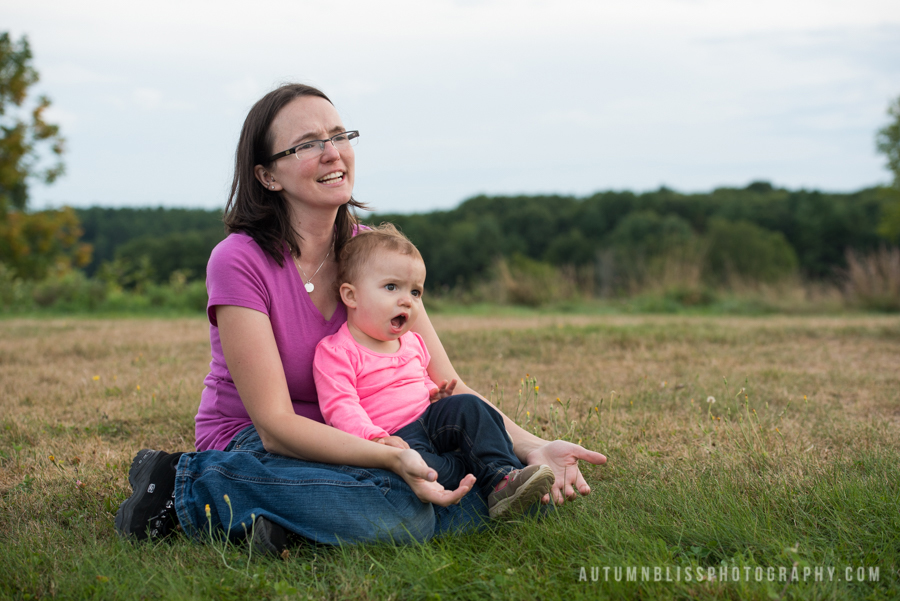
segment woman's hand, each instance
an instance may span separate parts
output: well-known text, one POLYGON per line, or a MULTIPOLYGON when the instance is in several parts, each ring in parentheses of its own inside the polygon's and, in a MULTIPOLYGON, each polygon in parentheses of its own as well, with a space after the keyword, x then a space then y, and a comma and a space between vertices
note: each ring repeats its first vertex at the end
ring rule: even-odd
POLYGON ((394 447, 401 449, 410 449, 409 445, 401 438, 396 436, 387 436, 389 437, 377 438, 372 439, 372 441, 381 444, 394 447))
POLYGON ((561 440, 556 440, 537 447, 527 454, 525 462, 529 465, 547 465, 553 469, 556 478, 550 494, 544 496, 542 500, 544 504, 549 503, 551 494, 555 503, 562 504, 567 499, 572 500, 576 498, 576 489, 582 496, 590 493, 591 489, 584 479, 578 467, 578 460, 584 460, 595 465, 601 465, 607 462, 606 457, 599 453, 585 449, 579 445, 561 440))
POLYGON ((421 501, 442 506, 447 506, 458 503, 471 489, 476 479, 471 473, 461 480, 458 488, 454 491, 447 490, 437 482, 437 472, 428 466, 416 450, 408 449, 401 452, 397 457, 398 465, 393 471, 402 477, 421 501))
POLYGON ((453 395, 454 390, 457 384, 457 379, 453 378, 449 383, 445 380, 441 381, 438 388, 430 389, 430 400, 432 403, 453 395))

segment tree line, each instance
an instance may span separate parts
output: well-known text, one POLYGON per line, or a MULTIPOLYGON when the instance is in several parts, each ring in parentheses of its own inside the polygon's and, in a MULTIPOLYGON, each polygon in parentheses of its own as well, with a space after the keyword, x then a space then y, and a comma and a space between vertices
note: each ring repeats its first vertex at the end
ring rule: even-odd
MULTIPOLYGON (((365 223, 393 222, 419 247, 428 268, 428 287, 444 289, 469 285, 488 276, 497 259, 526 260, 554 266, 586 267, 615 272, 613 285, 642 273, 652 261, 685 252, 702 262, 710 278, 719 280, 735 275, 758 281, 772 281, 797 272, 809 279, 828 279, 845 264, 845 250, 851 248, 865 253, 891 241, 879 232, 885 204, 891 199, 885 188, 871 188, 847 194, 777 188, 765 182, 756 182, 744 188, 721 188, 708 193, 683 194, 666 188, 644 193, 606 191, 581 198, 570 196, 477 196, 464 201, 456 209, 417 214, 374 214, 362 216, 365 223)), ((79 241, 94 248, 91 260, 83 267, 88 275, 127 275, 143 268, 143 278, 158 282, 167 282, 175 271, 191 279, 204 279, 206 262, 213 247, 224 237, 220 210, 104 208, 75 209, 83 232, 79 241)))

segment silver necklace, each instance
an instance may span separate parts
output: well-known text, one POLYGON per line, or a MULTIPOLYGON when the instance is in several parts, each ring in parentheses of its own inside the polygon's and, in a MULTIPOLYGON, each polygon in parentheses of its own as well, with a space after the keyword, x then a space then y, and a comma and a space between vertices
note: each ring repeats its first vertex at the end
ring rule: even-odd
POLYGON ((302 273, 303 277, 306 281, 304 285, 305 290, 309 293, 313 292, 316 287, 310 282, 317 274, 321 269, 330 254, 330 249, 329 249, 316 271, 314 272, 313 276, 309 277, 306 276, 305 272, 300 264, 299 257, 293 256, 295 264, 302 273))

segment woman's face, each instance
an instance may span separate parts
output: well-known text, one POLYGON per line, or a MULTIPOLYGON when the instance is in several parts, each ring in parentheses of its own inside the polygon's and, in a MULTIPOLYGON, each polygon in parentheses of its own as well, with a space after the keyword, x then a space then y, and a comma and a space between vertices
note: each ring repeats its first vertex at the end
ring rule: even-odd
MULTIPOLYGON (((292 205, 335 208, 348 202, 351 196, 354 180, 354 150, 349 146, 340 151, 331 143, 326 143, 322 155, 298 160, 295 154, 277 159, 268 171, 258 166, 257 175, 266 186, 275 185, 274 191, 280 191, 292 205), (274 185, 270 180, 274 177, 274 185)), ((278 112, 270 127, 275 146, 270 150, 272 154, 291 148, 305 141, 326 139, 346 130, 334 106, 325 99, 314 96, 302 96, 293 100, 278 112)))

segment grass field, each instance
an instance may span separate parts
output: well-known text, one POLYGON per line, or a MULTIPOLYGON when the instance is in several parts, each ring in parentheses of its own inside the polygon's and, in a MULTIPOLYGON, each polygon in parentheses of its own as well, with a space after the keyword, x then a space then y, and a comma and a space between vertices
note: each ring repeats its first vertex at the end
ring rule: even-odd
POLYGON ((150 546, 120 543, 112 528, 116 507, 131 493, 126 474, 134 453, 142 447, 191 450, 194 415, 209 361, 208 330, 204 319, 13 319, 0 322, 0 598, 448 599, 713 598, 739 599, 900 598, 900 318, 879 316, 742 318, 704 317, 536 315, 438 316, 434 320, 461 376, 527 428, 548 437, 562 436, 609 455, 608 466, 582 466, 593 492, 542 518, 492 524, 486 531, 441 539, 420 546, 295 547, 287 560, 248 559, 244 549, 192 543, 183 538, 150 546))

